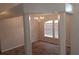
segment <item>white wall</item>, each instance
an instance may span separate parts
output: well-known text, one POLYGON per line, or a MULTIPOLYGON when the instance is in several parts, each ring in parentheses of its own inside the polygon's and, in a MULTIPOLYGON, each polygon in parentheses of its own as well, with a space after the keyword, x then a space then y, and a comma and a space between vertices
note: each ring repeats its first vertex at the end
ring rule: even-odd
POLYGON ((72 54, 76 54, 79 55, 79 14, 74 14, 73 17, 72 22, 73 20, 72 25, 72 30, 71 41, 71 45, 72 43, 71 47, 72 51, 71 52, 72 54))
POLYGON ((39 25, 38 21, 37 21, 33 19, 31 19, 30 22, 30 39, 32 43, 38 40, 39 38, 39 25))
POLYGON ((67 14, 65 15, 66 19, 66 42, 67 46, 70 46, 71 48, 71 31, 72 19, 72 15, 71 14, 67 14))
MULTIPOLYGON (((15 48, 20 46, 24 45, 24 35, 23 22, 23 17, 21 16, 17 16, 19 17, 7 18, 9 19, 0 20, 0 36, 1 44, 1 48, 2 52, 15 48)), ((32 43, 38 40, 38 27, 37 29, 38 25, 38 22, 33 20, 34 21, 30 21, 30 30, 31 28, 30 33, 30 38, 32 43)))
POLYGON ((74 12, 72 18, 72 29, 71 32, 72 30, 71 35, 71 54, 75 55, 79 55, 79 4, 73 4, 74 12))
POLYGON ((9 18, 9 19, 0 20, 0 26, 1 24, 0 29, 0 34, 1 38, 0 36, 1 42, 1 50, 4 51, 14 48, 19 46, 24 45, 24 39, 23 26, 23 21, 21 20, 23 20, 22 16, 18 16, 20 17, 9 18))

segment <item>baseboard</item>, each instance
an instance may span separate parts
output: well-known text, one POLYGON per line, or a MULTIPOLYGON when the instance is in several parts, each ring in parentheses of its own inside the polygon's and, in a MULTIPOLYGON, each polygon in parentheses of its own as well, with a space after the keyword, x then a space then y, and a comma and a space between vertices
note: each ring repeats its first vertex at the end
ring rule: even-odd
POLYGON ((17 46, 7 49, 1 50, 2 53, 8 51, 16 48, 22 46, 24 46, 24 44, 22 44, 17 46))

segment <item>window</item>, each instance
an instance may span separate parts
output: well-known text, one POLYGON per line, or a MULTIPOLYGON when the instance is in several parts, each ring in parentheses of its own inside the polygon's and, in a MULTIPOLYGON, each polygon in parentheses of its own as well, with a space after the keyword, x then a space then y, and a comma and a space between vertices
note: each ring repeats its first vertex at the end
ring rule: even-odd
POLYGON ((54 23, 54 34, 55 38, 57 38, 58 40, 59 36, 58 33, 59 35, 58 30, 58 20, 55 20, 54 23))
POLYGON ((49 20, 51 21, 46 21, 44 24, 44 35, 45 37, 49 37, 58 39, 59 37, 58 33, 59 35, 58 30, 58 22, 60 21, 56 20, 49 20))
POLYGON ((68 13, 72 13, 73 12, 72 8, 72 4, 68 3, 66 4, 65 5, 65 11, 68 13))
POLYGON ((49 20, 51 21, 46 21, 44 24, 44 36, 47 37, 53 37, 53 30, 52 26, 53 24, 53 20, 49 20))

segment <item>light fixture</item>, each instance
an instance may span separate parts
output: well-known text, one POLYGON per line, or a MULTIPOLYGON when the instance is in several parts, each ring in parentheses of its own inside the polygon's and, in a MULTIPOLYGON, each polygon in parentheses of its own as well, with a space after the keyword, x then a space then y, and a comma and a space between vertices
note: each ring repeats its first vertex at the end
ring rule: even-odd
POLYGON ((58 15, 58 20, 60 20, 60 15, 58 15))
POLYGON ((44 16, 40 16, 40 19, 44 19, 44 16))
POLYGON ((34 20, 38 20, 38 17, 34 17, 34 20))

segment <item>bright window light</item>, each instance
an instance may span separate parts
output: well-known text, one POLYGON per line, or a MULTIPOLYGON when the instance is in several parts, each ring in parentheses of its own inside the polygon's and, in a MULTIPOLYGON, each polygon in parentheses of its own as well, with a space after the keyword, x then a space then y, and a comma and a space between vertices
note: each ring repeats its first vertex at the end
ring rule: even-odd
POLYGON ((72 4, 68 3, 66 4, 65 5, 65 11, 68 13, 72 13, 72 4))
POLYGON ((53 38, 53 31, 52 33, 53 29, 53 20, 48 20, 50 21, 46 21, 44 24, 44 35, 45 37, 49 37, 53 38))
POLYGON ((58 20, 53 21, 56 23, 58 23, 58 20))
POLYGON ((54 21, 51 20, 46 22, 44 23, 52 23, 54 21))
POLYGON ((30 22, 31 18, 29 15, 29 20, 30 22))

